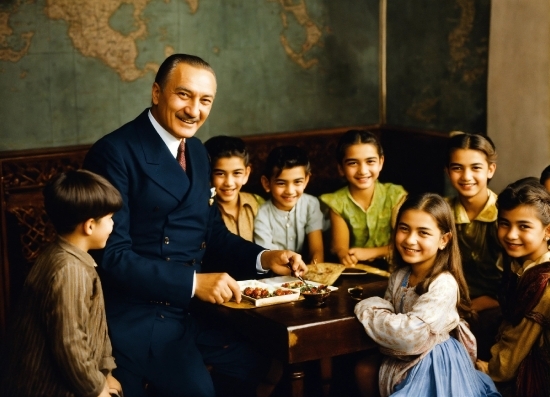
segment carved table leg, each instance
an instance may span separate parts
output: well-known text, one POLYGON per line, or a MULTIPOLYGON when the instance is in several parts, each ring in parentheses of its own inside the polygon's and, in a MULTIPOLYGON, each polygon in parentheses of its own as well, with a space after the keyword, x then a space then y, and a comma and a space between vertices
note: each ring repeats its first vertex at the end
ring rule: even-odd
POLYGON ((332 358, 326 358, 320 359, 320 368, 322 387, 323 396, 328 397, 330 393, 330 390, 332 378, 332 358))
POLYGON ((305 374, 302 364, 293 364, 289 366, 289 377, 291 393, 291 397, 304 397, 304 382, 305 374))

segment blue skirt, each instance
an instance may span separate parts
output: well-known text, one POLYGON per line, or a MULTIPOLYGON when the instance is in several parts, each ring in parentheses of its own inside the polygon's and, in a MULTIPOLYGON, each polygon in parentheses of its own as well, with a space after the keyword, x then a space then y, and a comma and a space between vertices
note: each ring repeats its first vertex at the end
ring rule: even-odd
POLYGON ((449 339, 435 346, 417 365, 410 369, 405 379, 394 387, 394 392, 391 396, 405 397, 403 396, 430 397, 442 396, 449 397, 480 397, 484 396, 497 397, 501 396, 489 376, 475 369, 469 356, 462 344, 451 336, 449 339))

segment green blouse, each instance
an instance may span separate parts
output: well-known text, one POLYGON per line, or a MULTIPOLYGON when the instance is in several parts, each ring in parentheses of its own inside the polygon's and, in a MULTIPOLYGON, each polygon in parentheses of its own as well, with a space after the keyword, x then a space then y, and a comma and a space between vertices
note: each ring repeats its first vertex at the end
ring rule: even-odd
POLYGON ((353 199, 347 186, 332 193, 320 195, 320 200, 328 206, 333 211, 344 219, 348 227, 350 234, 350 247, 363 247, 367 248, 387 246, 390 242, 391 236, 393 211, 402 201, 407 194, 405 190, 402 186, 389 183, 381 183, 376 180, 372 201, 369 207, 366 211, 359 205, 353 199))

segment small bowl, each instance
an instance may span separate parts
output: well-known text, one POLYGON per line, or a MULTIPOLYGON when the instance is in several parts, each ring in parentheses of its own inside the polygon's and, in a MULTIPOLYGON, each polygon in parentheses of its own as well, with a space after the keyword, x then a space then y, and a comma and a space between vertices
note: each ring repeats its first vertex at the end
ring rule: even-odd
POLYGON ((301 293, 305 300, 306 304, 310 305, 311 306, 320 306, 324 305, 326 300, 332 291, 328 290, 327 291, 319 293, 312 293, 304 292, 302 291, 301 293))
POLYGON ((353 299, 358 300, 362 300, 363 288, 360 286, 354 286, 356 287, 348 288, 348 292, 352 298, 353 299))

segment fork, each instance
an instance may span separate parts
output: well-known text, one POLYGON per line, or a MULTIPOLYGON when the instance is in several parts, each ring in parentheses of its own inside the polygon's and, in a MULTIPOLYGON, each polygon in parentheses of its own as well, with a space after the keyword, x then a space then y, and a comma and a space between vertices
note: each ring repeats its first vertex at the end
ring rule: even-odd
MULTIPOLYGON (((305 281, 297 272, 294 272, 294 276, 300 280, 305 286, 309 291, 312 291, 310 286, 305 281)), ((291 275, 293 271, 291 262, 289 261, 286 265, 291 271, 291 275)))

